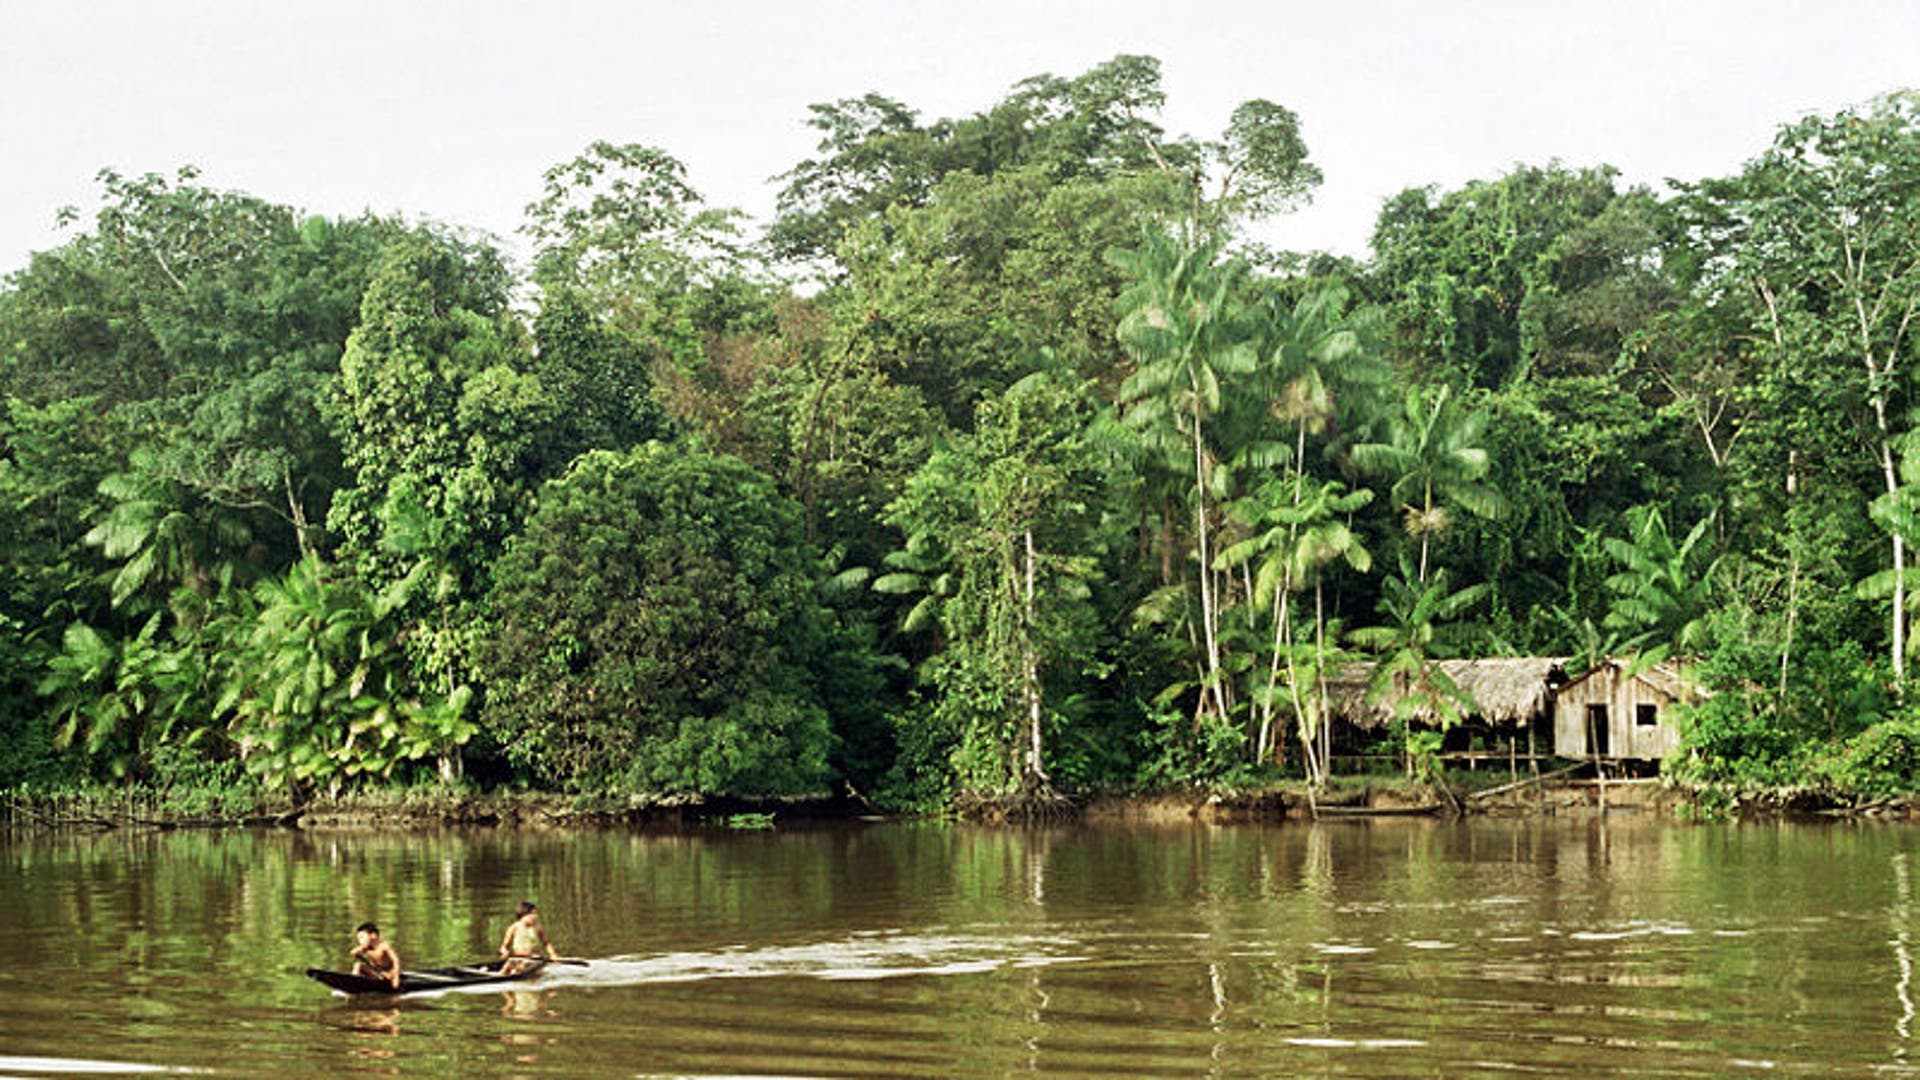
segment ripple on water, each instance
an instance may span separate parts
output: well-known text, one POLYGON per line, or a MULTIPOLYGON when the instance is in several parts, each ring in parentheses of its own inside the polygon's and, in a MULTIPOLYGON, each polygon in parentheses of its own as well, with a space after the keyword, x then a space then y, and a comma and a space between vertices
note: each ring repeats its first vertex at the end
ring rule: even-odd
POLYGON ((0 1056, 0 1072, 52 1075, 128 1075, 191 1074, 200 1070, 139 1063, 56 1057, 0 1056))

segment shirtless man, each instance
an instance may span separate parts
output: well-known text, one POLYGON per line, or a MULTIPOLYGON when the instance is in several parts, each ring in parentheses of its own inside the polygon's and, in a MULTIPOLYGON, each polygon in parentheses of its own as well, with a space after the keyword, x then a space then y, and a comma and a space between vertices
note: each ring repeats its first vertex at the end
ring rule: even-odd
POLYGON ((500 955, 507 960, 502 969, 503 973, 512 974, 532 966, 524 961, 535 956, 535 949, 543 950, 548 960, 558 961, 560 957, 554 949, 542 924, 535 905, 530 901, 521 901, 516 911, 516 919, 508 928, 500 946, 500 955))
POLYGON ((355 960, 352 974, 386 981, 397 991, 401 985, 401 960, 389 943, 381 939, 377 926, 371 922, 364 922, 355 929, 357 945, 351 954, 355 960))

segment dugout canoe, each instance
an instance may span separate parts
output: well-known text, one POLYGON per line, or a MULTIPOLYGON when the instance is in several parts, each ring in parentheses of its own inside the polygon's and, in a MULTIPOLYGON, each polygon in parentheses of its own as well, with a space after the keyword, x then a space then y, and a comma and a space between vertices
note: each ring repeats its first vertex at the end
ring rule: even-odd
POLYGON ((498 959, 442 968, 402 971, 400 987, 396 990, 387 980, 323 969, 307 968, 305 975, 335 990, 349 994, 400 994, 525 980, 539 973, 546 964, 545 960, 529 960, 524 968, 511 972, 501 970, 508 961, 498 959))

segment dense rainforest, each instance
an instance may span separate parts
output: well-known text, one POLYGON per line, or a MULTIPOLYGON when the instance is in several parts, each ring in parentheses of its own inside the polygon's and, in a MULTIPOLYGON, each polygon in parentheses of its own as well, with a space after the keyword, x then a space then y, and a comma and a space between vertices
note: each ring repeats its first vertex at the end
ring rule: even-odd
MULTIPOLYGON (((31 793, 99 783, 305 797, 377 786, 434 785, 628 795, 854 793, 884 807, 929 808, 1081 792, 1324 782, 1332 768, 1326 673, 1363 659, 1445 727, 1475 707, 1437 664, 1457 655, 1681 660, 1712 696, 1684 716, 1685 753, 1666 768, 1700 783, 1808 784, 1863 798, 1920 788, 1920 703, 1911 697, 1920 517, 1920 94, 1789 120, 1735 172, 1649 190, 1600 165, 1528 164, 1454 190, 1411 188, 1381 206, 1367 261, 1270 250, 1249 239, 1322 183, 1296 115, 1270 100, 1242 103, 1209 139, 1167 134, 1158 63, 1124 55, 1075 77, 1034 76, 978 114, 933 120, 877 92, 812 107, 818 153, 788 170, 766 228, 704 201, 667 150, 598 142, 529 183, 521 261, 498 240, 427 220, 320 217, 177 175, 101 173, 97 206, 0 286, 0 786, 31 793)), ((1441 733, 1402 721, 1382 735, 1408 761, 1431 760, 1441 733)))

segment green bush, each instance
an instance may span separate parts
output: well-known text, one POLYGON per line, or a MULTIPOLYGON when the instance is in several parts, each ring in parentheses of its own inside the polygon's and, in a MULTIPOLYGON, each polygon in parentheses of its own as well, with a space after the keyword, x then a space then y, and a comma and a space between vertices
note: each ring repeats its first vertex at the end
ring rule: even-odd
POLYGON ((1822 761, 1816 775, 1838 795, 1847 798, 1879 799, 1920 792, 1920 710, 1910 710, 1876 724, 1845 742, 1822 761))

